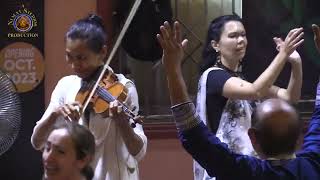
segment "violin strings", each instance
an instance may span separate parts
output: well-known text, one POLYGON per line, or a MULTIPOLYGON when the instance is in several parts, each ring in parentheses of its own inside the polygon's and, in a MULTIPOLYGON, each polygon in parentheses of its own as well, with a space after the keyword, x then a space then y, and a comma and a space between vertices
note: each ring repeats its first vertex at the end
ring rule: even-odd
MULTIPOLYGON (((100 96, 105 100, 109 102, 111 102, 115 100, 116 100, 110 93, 99 85, 97 88, 97 92, 99 96, 100 96)), ((122 106, 125 113, 126 112, 132 119, 135 116, 133 112, 124 104, 122 102, 118 101, 122 106)))
POLYGON ((97 92, 99 96, 100 96, 108 102, 111 102, 115 100, 115 98, 107 91, 100 86, 97 87, 97 92))

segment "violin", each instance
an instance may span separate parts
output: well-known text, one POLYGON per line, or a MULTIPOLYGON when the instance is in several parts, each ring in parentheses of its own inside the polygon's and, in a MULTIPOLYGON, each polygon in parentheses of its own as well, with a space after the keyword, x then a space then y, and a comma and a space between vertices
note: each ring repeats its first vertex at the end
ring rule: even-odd
POLYGON ((89 104, 89 103, 93 104, 93 108, 95 112, 100 113, 107 111, 109 107, 109 103, 117 99, 122 106, 124 111, 128 116, 131 123, 131 127, 135 127, 137 123, 142 123, 141 118, 137 117, 123 102, 127 96, 127 90, 124 85, 121 84, 116 77, 111 71, 107 70, 109 65, 117 50, 133 18, 136 13, 138 8, 140 5, 142 0, 135 0, 131 10, 117 39, 100 74, 96 81, 91 81, 87 84, 84 83, 83 86, 78 93, 76 99, 81 103, 83 107, 80 113, 80 117, 81 116, 89 104))
MULTIPOLYGON (((131 127, 135 127, 137 123, 141 124, 142 120, 135 115, 130 108, 123 103, 126 99, 128 94, 127 95, 128 90, 124 85, 120 83, 116 75, 112 71, 107 70, 102 78, 98 84, 96 91, 91 98, 89 102, 91 105, 94 112, 98 114, 103 113, 108 116, 108 113, 104 113, 109 110, 109 103, 116 100, 122 105, 123 111, 127 114, 131 121, 131 127)), ((90 93, 96 82, 92 80, 90 81, 82 81, 82 85, 76 96, 76 101, 83 104, 87 101, 90 93)))

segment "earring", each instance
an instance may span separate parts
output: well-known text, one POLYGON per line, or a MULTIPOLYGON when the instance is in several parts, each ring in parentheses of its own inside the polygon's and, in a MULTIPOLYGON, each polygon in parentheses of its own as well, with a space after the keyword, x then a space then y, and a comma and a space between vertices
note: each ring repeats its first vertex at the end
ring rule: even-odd
POLYGON ((241 60, 238 66, 238 67, 237 71, 240 72, 242 72, 242 60, 241 60))
POLYGON ((219 53, 216 57, 216 61, 215 65, 219 67, 222 63, 221 62, 221 58, 219 53))
POLYGON ((221 56, 219 55, 217 55, 217 59, 216 57, 217 62, 221 62, 221 56))

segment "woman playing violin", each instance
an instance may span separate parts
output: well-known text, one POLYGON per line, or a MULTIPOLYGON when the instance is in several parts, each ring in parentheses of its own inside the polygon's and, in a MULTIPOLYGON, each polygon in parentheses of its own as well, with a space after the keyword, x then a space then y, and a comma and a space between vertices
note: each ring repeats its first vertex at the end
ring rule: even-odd
MULTIPOLYGON (((82 110, 82 104, 76 101, 77 94, 82 86, 96 77, 104 63, 104 60, 107 52, 106 47, 106 34, 103 27, 101 19, 95 15, 89 15, 89 16, 76 22, 70 28, 66 34, 65 40, 66 44, 66 60, 76 75, 65 76, 59 81, 52 93, 50 104, 42 117, 37 123, 32 134, 31 141, 35 149, 43 150, 44 144, 49 132, 55 122, 60 121, 76 121, 80 124, 87 126, 94 136, 96 145, 96 151, 92 165, 95 175, 93 179, 102 180, 124 180, 139 179, 138 168, 138 161, 142 159, 146 152, 147 140, 141 125, 137 124, 135 128, 131 128, 129 123, 127 114, 122 111, 122 104, 124 104, 136 114, 139 110, 138 105, 138 98, 135 86, 131 81, 127 79, 121 74, 115 74, 119 83, 123 84, 127 91, 127 98, 122 102, 114 101, 109 103, 109 108, 102 114, 97 113, 89 106, 84 111, 83 115, 81 114, 82 110)), ((110 67, 107 72, 112 73, 112 69, 110 67)))

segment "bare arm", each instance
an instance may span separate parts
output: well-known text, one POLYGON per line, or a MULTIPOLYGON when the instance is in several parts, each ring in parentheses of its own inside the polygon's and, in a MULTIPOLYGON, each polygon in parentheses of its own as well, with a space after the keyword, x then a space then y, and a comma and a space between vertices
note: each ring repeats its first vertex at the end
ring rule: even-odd
POLYGON ((288 84, 287 89, 281 88, 274 86, 271 87, 269 96, 271 97, 275 97, 283 99, 292 103, 297 103, 299 100, 301 95, 302 77, 302 65, 301 61, 296 63, 291 63, 291 74, 290 79, 288 84))
POLYGON ((128 122, 127 117, 126 115, 121 115, 114 119, 119 129, 123 139, 127 147, 130 154, 134 156, 138 154, 141 150, 142 149, 144 144, 142 138, 141 140, 140 136, 135 133, 133 129, 128 122))
POLYGON ((42 150, 46 141, 47 138, 52 129, 53 126, 56 121, 57 115, 53 113, 51 113, 48 118, 47 118, 40 122, 34 127, 32 136, 31 137, 31 143, 34 148, 38 150, 42 150))
MULTIPOLYGON (((292 103, 297 103, 300 98, 301 94, 302 78, 302 65, 301 58, 298 52, 294 51, 288 58, 288 61, 291 65, 291 74, 290 79, 288 85, 286 89, 274 86, 270 88, 270 92, 269 97, 275 97, 283 99, 292 103)), ((281 38, 274 38, 274 40, 277 46, 278 51, 279 49, 283 42, 281 38)))
MULTIPOLYGON (((131 127, 126 114, 122 112, 122 108, 119 103, 116 101, 110 103, 110 107, 111 107, 109 112, 115 123, 120 132, 125 144, 126 145, 128 150, 131 155, 135 156, 139 154, 139 156, 143 157, 145 153, 147 144, 147 139, 143 132, 142 126, 138 123, 134 129, 131 127)), ((128 88, 130 97, 129 95, 128 97, 130 101, 131 102, 126 102, 133 105, 131 106, 138 106, 138 96, 135 87, 129 83, 125 86, 128 88)), ((138 109, 134 110, 138 112, 138 109)), ((138 160, 141 157, 137 157, 138 160)))
POLYGON ((233 77, 226 81, 223 90, 223 95, 228 98, 247 99, 259 99, 265 97, 270 93, 270 89, 275 81, 282 70, 289 56, 303 41, 302 37, 303 35, 302 28, 297 28, 299 29, 294 29, 289 32, 283 44, 281 44, 279 52, 272 62, 264 72, 252 83, 246 81, 239 78, 233 77))

